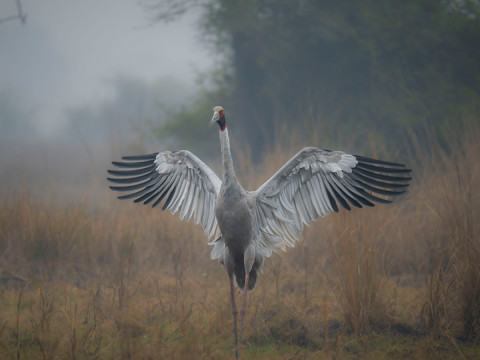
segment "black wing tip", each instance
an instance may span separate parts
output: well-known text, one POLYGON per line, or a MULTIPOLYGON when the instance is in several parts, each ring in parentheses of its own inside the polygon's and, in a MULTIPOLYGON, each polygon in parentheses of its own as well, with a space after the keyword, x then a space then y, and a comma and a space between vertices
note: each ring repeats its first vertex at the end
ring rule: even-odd
POLYGON ((123 191, 121 188, 123 187, 113 186, 109 186, 109 188, 113 191, 123 191))
POLYGON ((329 191, 326 191, 329 201, 333 210, 337 213, 339 212, 339 209, 333 197, 330 193, 329 191))
POLYGON ((358 176, 365 177, 379 181, 384 182, 387 188, 389 184, 396 185, 405 185, 413 178, 406 176, 393 176, 389 173, 383 172, 380 170, 376 171, 374 170, 366 169, 360 166, 358 166, 352 169, 352 173, 358 176))
MULTIPOLYGON (((175 193, 177 189, 175 186, 171 191, 169 195, 165 201, 163 207, 162 205, 162 210, 166 210, 170 204, 171 200, 172 200, 175 193)), ((157 206, 160 201, 158 201, 153 205, 157 206)))
MULTIPOLYGON (((372 164, 376 164, 383 165, 400 168, 406 168, 406 165, 404 164, 387 161, 376 159, 375 159, 360 155, 354 155, 355 158, 361 162, 372 164)), ((412 171, 409 168, 408 171, 412 171)))
POLYGON ((394 202, 392 200, 380 198, 376 197, 376 200, 374 200, 378 203, 383 204, 390 204, 394 202))
POLYGON ((122 168, 134 168, 132 169, 139 168, 148 167, 154 164, 154 161, 151 159, 148 160, 136 161, 121 161, 123 162, 117 161, 112 161, 112 163, 115 167, 122 168))
POLYGON ((411 169, 404 168, 390 167, 383 165, 381 166, 377 164, 374 165, 359 161, 355 167, 363 169, 369 171, 378 172, 388 174, 402 174, 410 173, 411 169))
POLYGON ((137 168, 133 168, 129 170, 114 170, 108 169, 107 172, 109 174, 118 177, 126 178, 127 177, 133 177, 139 175, 144 175, 149 173, 153 173, 155 170, 155 164, 152 163, 152 164, 145 167, 137 168))
POLYGON ((339 193, 342 192, 338 189, 335 188, 337 187, 333 184, 331 184, 331 188, 334 196, 337 200, 339 204, 340 202, 341 207, 349 211, 351 210, 351 207, 349 205, 347 200, 343 198, 341 194, 339 193))
POLYGON ((122 156, 122 160, 130 161, 147 160, 151 160, 155 159, 158 154, 158 153, 159 152, 155 153, 140 155, 122 156))
POLYGON ((154 165, 158 153, 154 153, 150 154, 141 155, 125 156, 121 157, 122 161, 112 161, 112 163, 115 167, 124 168, 137 168, 148 167, 154 165))
POLYGON ((117 199, 123 200, 130 199, 132 198, 132 194, 126 194, 128 195, 123 195, 117 196, 117 199))
POLYGON ((122 200, 130 199, 131 198, 130 195, 132 194, 128 194, 128 195, 117 196, 117 199, 122 200))

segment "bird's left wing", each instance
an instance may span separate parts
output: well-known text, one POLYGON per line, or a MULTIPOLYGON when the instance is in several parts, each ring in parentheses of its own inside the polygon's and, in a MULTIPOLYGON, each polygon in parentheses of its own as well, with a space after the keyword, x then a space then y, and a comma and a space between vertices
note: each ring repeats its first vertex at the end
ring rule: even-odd
POLYGON ((214 212, 215 202, 221 186, 221 181, 215 173, 203 162, 189 151, 182 150, 174 152, 168 151, 146 155, 121 157, 123 161, 111 163, 122 170, 108 170, 109 174, 115 176, 107 179, 119 186, 109 186, 113 190, 131 193, 119 197, 119 199, 134 199, 135 203, 151 204, 154 208, 165 199, 162 210, 170 210, 173 214, 178 211, 181 219, 194 219, 195 224, 201 224, 208 238, 213 241, 217 232, 217 223, 214 212))
POLYGON ((308 225, 320 216, 324 216, 333 211, 338 212, 337 202, 346 209, 350 210, 350 204, 361 209, 362 205, 374 206, 373 202, 387 203, 392 202, 387 198, 404 193, 411 178, 405 175, 411 171, 403 165, 349 154, 339 151, 330 151, 312 147, 303 149, 292 158, 256 191, 249 193, 252 209, 255 234, 258 248, 268 256, 275 250, 279 248, 285 250, 286 246, 293 247, 296 241, 300 238, 304 224, 308 225))

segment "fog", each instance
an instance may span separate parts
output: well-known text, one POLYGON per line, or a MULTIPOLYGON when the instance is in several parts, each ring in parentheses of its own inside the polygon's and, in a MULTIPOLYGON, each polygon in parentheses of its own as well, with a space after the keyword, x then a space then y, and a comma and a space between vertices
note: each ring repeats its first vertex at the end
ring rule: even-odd
MULTIPOLYGON (((140 117, 147 118, 150 122, 161 121, 159 104, 176 106, 194 92, 197 76, 211 69, 213 61, 200 37, 198 29, 199 11, 190 11, 178 21, 167 23, 152 23, 150 14, 134 0, 111 0, 101 1, 21 0, 23 11, 27 16, 25 25, 16 19, 0 23, 0 181, 4 194, 20 187, 35 193, 62 198, 77 192, 81 198, 87 188, 90 193, 94 183, 102 189, 109 161, 119 157, 142 141, 138 133, 130 133, 130 141, 122 143, 112 130, 112 123, 118 129, 140 117)), ((15 0, 0 1, 0 20, 17 14, 15 0)))
MULTIPOLYGON (((41 135, 54 135, 59 133, 65 120, 64 110, 81 104, 94 103, 113 96, 109 80, 120 74, 151 82, 168 75, 187 85, 193 85, 197 74, 208 69, 212 62, 197 34, 197 13, 191 11, 178 21, 166 24, 162 23, 151 24, 148 13, 136 1, 122 0, 93 1, 87 0, 79 2, 54 0, 22 0, 22 7, 28 18, 24 27, 19 21, 9 21, 0 25, 0 43, 2 47, 0 54, 0 93, 13 96, 23 109, 31 112, 41 135)), ((16 9, 14 0, 5 0, 0 3, 0 19, 15 14, 16 9)))

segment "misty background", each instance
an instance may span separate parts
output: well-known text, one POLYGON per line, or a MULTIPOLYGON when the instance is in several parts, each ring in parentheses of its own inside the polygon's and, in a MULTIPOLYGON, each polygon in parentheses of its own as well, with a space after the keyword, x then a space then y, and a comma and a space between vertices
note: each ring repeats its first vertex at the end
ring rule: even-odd
POLYGON ((123 155, 188 148, 215 168, 218 151, 217 132, 207 127, 213 105, 225 106, 234 149, 249 155, 251 163, 257 163, 278 144, 312 145, 369 154, 369 144, 375 144, 386 151, 392 159, 412 164, 415 154, 409 137, 413 132, 421 142, 432 136, 446 145, 453 131, 470 121, 477 121, 480 99, 480 6, 478 1, 420 0, 394 3, 382 1, 252 1, 192 0, 96 1, 68 2, 56 0, 4 0, 0 4, 0 182, 3 193, 25 188, 37 195, 63 199, 99 199, 106 187, 106 169, 123 155))
MULTIPOLYGON (((25 25, 18 18, 0 23, 0 171, 0 182, 5 193, 11 188, 25 186, 35 191, 62 192, 68 186, 82 185, 87 188, 91 185, 93 172, 104 178, 107 157, 118 157, 128 151, 132 143, 141 143, 144 130, 148 132, 149 124, 162 124, 167 111, 175 111, 197 91, 199 75, 212 67, 213 59, 200 40, 198 29, 199 11, 191 11, 179 21, 168 23, 153 22, 145 8, 134 1, 86 1, 78 2, 21 0, 21 6, 26 18, 25 25), (118 143, 115 154, 105 152, 118 143)), ((8 0, 0 2, 0 21, 18 14, 17 1, 8 0)))
MULTIPOLYGON (((317 146, 404 164, 412 170, 409 190, 389 205, 331 215, 303 230, 301 242, 284 254, 271 254, 256 290, 249 297, 242 351, 246 358, 415 358, 422 359, 479 358, 480 314, 480 161, 480 0, 102 0, 0 0, 0 353, 0 359, 191 358, 232 358, 234 353, 233 321, 226 273, 211 257, 203 229, 166 212, 115 198, 121 193, 110 191, 106 173, 122 156, 188 148, 219 174, 220 147, 217 127, 208 127, 215 104, 225 108, 236 173, 245 189, 253 190, 304 146, 317 146)), ((389 177, 377 176, 368 182, 398 193, 395 168, 389 177)))

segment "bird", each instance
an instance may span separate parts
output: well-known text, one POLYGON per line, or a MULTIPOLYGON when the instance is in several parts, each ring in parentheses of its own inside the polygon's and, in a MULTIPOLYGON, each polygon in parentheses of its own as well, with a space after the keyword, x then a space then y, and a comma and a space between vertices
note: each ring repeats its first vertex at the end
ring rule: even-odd
POLYGON ((242 341, 243 326, 246 310, 247 292, 254 289, 265 259, 277 251, 293 247, 300 238, 303 228, 319 218, 340 210, 339 206, 345 209, 371 207, 376 203, 391 203, 393 197, 404 193, 409 185, 411 170, 402 164, 313 147, 305 147, 284 164, 280 169, 255 191, 246 191, 237 180, 233 164, 225 112, 222 106, 215 106, 209 125, 218 124, 221 149, 222 174, 220 178, 201 160, 188 150, 166 151, 143 155, 121 157, 123 161, 111 162, 118 170, 108 170, 112 190, 128 193, 117 198, 122 199, 132 199, 136 203, 151 204, 155 207, 163 202, 162 210, 169 210, 173 214, 178 212, 181 219, 191 220, 202 226, 208 240, 208 244, 213 246, 210 259, 219 259, 229 277, 232 312, 234 319, 235 354, 238 359, 237 345, 242 341), (235 300, 235 285, 244 293, 240 313, 240 337, 237 330, 237 317, 238 311, 235 300))

